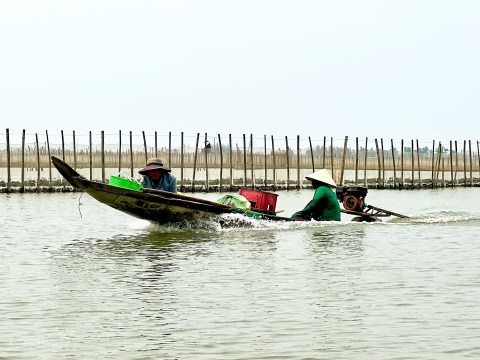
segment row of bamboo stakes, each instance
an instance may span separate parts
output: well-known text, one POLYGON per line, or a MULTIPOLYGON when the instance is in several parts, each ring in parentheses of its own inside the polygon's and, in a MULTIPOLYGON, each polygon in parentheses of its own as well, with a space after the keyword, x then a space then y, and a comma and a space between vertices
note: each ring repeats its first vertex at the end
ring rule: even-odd
MULTIPOLYGON (((445 169, 445 159, 443 155, 445 149, 440 142, 436 145, 433 140, 431 167, 431 178, 430 187, 456 186, 458 167, 458 150, 457 141, 450 144, 449 159, 450 169, 445 169), (450 171, 450 182, 445 181, 445 171, 450 171), (435 158, 435 150, 437 145, 437 156, 435 158), (455 167, 453 155, 455 151, 455 167)), ((417 187, 422 187, 419 144, 416 139, 416 155, 414 151, 414 140, 411 140, 410 169, 404 168, 407 157, 404 152, 404 141, 401 139, 400 168, 397 168, 393 143, 391 138, 391 153, 393 168, 393 189, 399 189, 407 187, 415 188, 415 172, 417 172, 417 187), (411 179, 410 184, 404 184, 404 175, 411 171, 411 179), (400 181, 397 181, 397 172, 400 172, 400 181)), ((254 183, 253 137, 250 133, 250 154, 247 150, 247 137, 243 133, 243 186, 261 186, 268 187, 267 176, 267 136, 264 134, 264 165, 265 173, 262 185, 254 183), (252 184, 248 184, 248 168, 250 168, 252 184)), ((468 140, 468 160, 467 156, 467 143, 465 139, 463 147, 463 186, 474 186, 473 176, 472 143, 468 140), (467 171, 470 175, 467 183, 467 171)), ((385 155, 383 139, 375 139, 378 175, 374 187, 379 188, 385 188, 385 155)), ((184 132, 181 136, 180 157, 180 179, 179 183, 181 191, 188 189, 184 176, 185 163, 184 144, 184 132)), ((196 170, 201 161, 199 147, 200 133, 197 133, 192 176, 190 189, 194 191, 196 183, 196 170)), ((6 185, 8 190, 11 186, 11 154, 9 129, 6 129, 7 178, 6 185)), ((25 188, 25 129, 22 133, 21 160, 21 171, 20 192, 25 188)), ((337 183, 343 186, 345 166, 347 155, 348 135, 344 139, 343 151, 340 164, 340 174, 337 183)), ((301 166, 300 136, 297 135, 296 168, 297 174, 295 188, 301 188, 300 170, 301 166)), ((289 153, 290 149, 287 136, 285 136, 286 162, 287 179, 285 188, 290 190, 291 167, 289 153)), ((220 169, 219 190, 223 187, 224 156, 221 136, 218 133, 218 149, 220 153, 220 169)), ((229 188, 234 189, 232 153, 233 155, 232 137, 229 133, 228 140, 230 181, 229 188)), ((100 165, 102 172, 102 182, 106 182, 105 167, 105 133, 101 130, 101 158, 100 165)), ((276 176, 276 162, 274 136, 271 136, 271 150, 273 170, 272 188, 278 188, 276 176)), ((132 178, 134 176, 134 168, 133 133, 129 131, 129 166, 132 178)), ((355 176, 354 183, 359 184, 359 140, 357 136, 355 146, 355 161, 354 166, 355 176)), ((205 176, 204 190, 208 191, 210 187, 208 174, 209 162, 209 151, 203 151, 204 158, 205 176)), ((37 188, 40 181, 40 151, 38 133, 35 137, 36 142, 37 188)), ((89 131, 89 158, 90 180, 93 176, 93 151, 92 132, 89 131)), ((363 184, 367 185, 367 176, 368 136, 365 140, 365 155, 363 173, 363 184)), ((119 130, 118 157, 118 168, 120 173, 122 166, 122 132, 119 130)), ((168 165, 172 168, 172 132, 168 134, 168 165)), ((75 131, 73 131, 73 167, 77 169, 77 157, 75 131)), ((330 169, 333 175, 334 169, 333 138, 330 138, 330 169)), ((316 169, 311 138, 308 137, 311 159, 311 167, 313 173, 316 169)), ((149 156, 145 132, 142 130, 144 157, 146 163, 149 156)), ((324 136, 323 144, 322 169, 327 166, 326 160, 327 138, 324 136)), ((65 143, 63 129, 61 135, 62 142, 61 149, 62 158, 65 162, 65 143)), ((46 143, 48 160, 51 156, 48 130, 46 133, 46 143)), ((49 160, 49 183, 52 187, 52 166, 49 160)), ((480 148, 477 140, 478 168, 480 172, 480 148)), ((158 156, 157 132, 155 132, 155 156, 158 156)), ((205 132, 205 143, 209 142, 205 132)))

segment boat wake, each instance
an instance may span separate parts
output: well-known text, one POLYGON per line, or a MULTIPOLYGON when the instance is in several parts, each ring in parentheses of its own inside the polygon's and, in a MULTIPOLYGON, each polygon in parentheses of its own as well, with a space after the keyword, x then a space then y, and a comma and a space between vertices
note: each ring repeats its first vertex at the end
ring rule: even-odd
POLYGON ((480 223, 480 214, 477 214, 463 211, 444 210, 440 211, 434 211, 425 213, 421 215, 413 216, 412 217, 403 219, 399 218, 393 218, 388 221, 388 223, 393 223, 436 224, 465 224, 472 225, 472 223, 480 223))
POLYGON ((173 223, 168 225, 153 225, 156 229, 161 228, 165 231, 192 230, 219 231, 228 232, 240 229, 261 230, 293 230, 297 229, 352 225, 357 226, 368 226, 382 224, 444 224, 471 225, 477 223, 480 225, 480 214, 471 213, 462 211, 443 210, 430 212, 407 218, 401 218, 393 217, 388 219, 384 219, 380 222, 355 222, 350 219, 344 219, 340 222, 334 221, 274 221, 253 219, 240 214, 222 214, 211 220, 188 222, 173 223))

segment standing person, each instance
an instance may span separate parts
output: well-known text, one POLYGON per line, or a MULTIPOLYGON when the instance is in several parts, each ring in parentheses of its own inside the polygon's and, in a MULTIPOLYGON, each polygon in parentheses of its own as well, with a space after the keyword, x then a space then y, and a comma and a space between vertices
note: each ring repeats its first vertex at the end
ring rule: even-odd
POLYGON ((304 209, 295 213, 290 217, 300 220, 309 220, 313 219, 319 221, 341 221, 339 203, 335 192, 331 190, 336 188, 335 182, 326 169, 322 169, 307 176, 306 179, 310 180, 315 191, 313 198, 305 207, 304 209))
POLYGON ((141 183, 145 188, 149 188, 171 192, 176 193, 177 189, 176 183, 177 183, 176 177, 170 174, 171 170, 163 166, 163 161, 158 158, 148 159, 146 166, 138 172, 144 176, 141 183))

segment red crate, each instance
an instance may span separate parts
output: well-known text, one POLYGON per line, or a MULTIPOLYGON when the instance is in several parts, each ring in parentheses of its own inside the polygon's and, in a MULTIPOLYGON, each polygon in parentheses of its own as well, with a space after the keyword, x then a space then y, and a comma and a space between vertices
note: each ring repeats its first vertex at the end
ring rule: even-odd
POLYGON ((251 207, 254 209, 267 210, 265 211, 275 212, 276 204, 278 195, 270 192, 255 190, 247 188, 240 188, 238 194, 243 196, 251 203, 251 207))

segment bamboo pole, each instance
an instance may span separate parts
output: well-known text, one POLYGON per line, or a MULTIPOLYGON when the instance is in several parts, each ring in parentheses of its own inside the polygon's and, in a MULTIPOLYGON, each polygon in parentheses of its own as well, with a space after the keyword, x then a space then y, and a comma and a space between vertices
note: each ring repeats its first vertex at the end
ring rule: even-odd
POLYGON ((432 169, 431 180, 431 184, 432 190, 435 186, 434 180, 435 173, 434 175, 435 169, 435 140, 433 140, 432 151, 432 169))
POLYGON ((472 154, 471 141, 470 139, 468 143, 469 145, 469 162, 470 180, 470 187, 473 186, 473 176, 472 159, 472 154))
POLYGON ((220 134, 218 134, 218 139, 220 155, 220 166, 219 185, 219 190, 221 193, 222 189, 222 185, 223 171, 223 151, 222 147, 221 138, 220 134))
POLYGON ((243 186, 247 186, 247 163, 246 152, 247 154, 246 145, 246 137, 244 133, 243 136, 243 167, 244 173, 243 186))
MULTIPOLYGON (((414 141, 412 138, 411 145, 411 152, 412 150, 411 158, 412 162, 411 169, 412 180, 411 178, 412 184, 412 188, 414 188, 414 141)), ((418 140, 417 142, 417 148, 418 146, 418 140)), ((418 150, 417 153, 418 155, 418 150)))
POLYGON ((450 176, 451 185, 454 186, 454 178, 453 161, 453 153, 452 142, 451 139, 449 143, 450 145, 450 150, 449 148, 450 154, 450 172, 451 178, 450 176))
POLYGON ((326 154, 326 136, 324 136, 323 147, 323 156, 322 165, 322 169, 325 168, 326 154))
POLYGON ((75 130, 73 130, 73 147, 74 163, 74 168, 76 171, 77 167, 77 158, 76 145, 76 141, 75 130))
POLYGON ((314 156, 312 144, 310 136, 309 137, 309 143, 311 156, 312 166, 312 172, 315 172, 315 169, 314 156))
POLYGON ((36 140, 36 146, 37 164, 37 185, 36 187, 38 192, 39 188, 41 171, 40 162, 40 151, 39 146, 38 135, 37 133, 35 134, 36 140))
POLYGON ((286 158, 287 176, 286 189, 289 190, 290 178, 290 170, 289 157, 289 153, 288 138, 289 137, 285 136, 286 150, 286 158))
POLYGON ((264 135, 264 185, 266 189, 268 184, 267 179, 268 175, 267 156, 267 138, 265 134, 264 135))
MULTIPOLYGON (((155 158, 158 158, 158 135, 156 130, 154 133, 155 140, 154 138, 154 142, 155 150, 154 148, 155 154, 155 158)), ((171 170, 171 165, 170 160, 171 160, 169 156, 169 167, 171 170)), ((169 134, 171 134, 170 132, 169 134)))
POLYGON ((65 151, 64 134, 62 129, 61 131, 61 135, 62 151, 62 160, 65 161, 65 151))
POLYGON ((229 136, 229 149, 230 167, 230 188, 232 191, 233 187, 233 150, 232 137, 230 133, 229 136))
POLYGON ((480 145, 478 139, 477 141, 477 153, 478 161, 479 177, 479 183, 480 181, 480 145))
POLYGON ((275 153, 274 138, 272 134, 271 138, 272 146, 272 154, 273 172, 273 187, 276 188, 276 162, 275 153))
POLYGON ((382 170, 382 188, 385 188, 385 153, 384 149, 383 138, 380 139, 381 144, 381 148, 382 170))
POLYGON ((463 153, 463 159, 464 177, 464 187, 468 186, 467 185, 466 165, 466 140, 464 140, 463 153))
POLYGON ((401 139, 401 174, 400 179, 401 183, 400 188, 403 188, 404 186, 404 141, 405 140, 401 139))
POLYGON ((205 133, 204 151, 205 155, 205 189, 207 193, 209 191, 209 187, 208 166, 208 152, 211 151, 207 149, 208 140, 207 139, 207 133, 205 133))
POLYGON ((381 176, 381 160, 379 150, 378 142, 377 138, 375 138, 375 142, 377 158, 378 167, 377 180, 377 188, 380 184, 381 176))
POLYGON ((440 164, 440 157, 441 143, 439 140, 439 144, 436 153, 436 158, 435 155, 435 149, 434 147, 432 151, 433 157, 432 155, 432 160, 434 160, 433 172, 432 181, 432 188, 437 188, 438 186, 438 172, 437 174, 440 164))
POLYGON ((347 148, 348 140, 348 136, 345 136, 343 150, 342 157, 341 170, 339 183, 342 187, 343 183, 344 175, 344 171, 345 165, 347 148))
POLYGON ((104 132, 102 129, 101 134, 101 157, 102 175, 102 182, 104 183, 106 182, 105 171, 105 139, 104 132))
POLYGON ((300 137, 301 136, 297 135, 297 189, 300 189, 300 137))
POLYGON ((181 132, 181 158, 180 160, 181 164, 180 168, 181 166, 180 173, 181 171, 180 184, 180 188, 183 193, 184 191, 184 132, 181 132))
POLYGON ((148 161, 148 154, 146 138, 145 131, 142 131, 143 143, 144 149, 144 153, 145 165, 148 161))
POLYGON ((355 184, 358 184, 358 174, 359 156, 359 141, 358 137, 356 137, 356 141, 355 156, 355 184))
POLYGON ((435 174, 435 184, 437 188, 439 185, 438 178, 439 180, 440 165, 443 159, 443 148, 441 142, 439 142, 438 150, 437 152, 438 154, 437 159, 438 157, 437 162, 435 174))
POLYGON ((7 160, 7 188, 9 191, 11 184, 11 159, 10 140, 10 135, 8 127, 6 130, 6 134, 7 160))
POLYGON ((48 131, 46 129, 46 139, 48 155, 49 173, 49 185, 51 188, 52 184, 52 172, 51 161, 51 157, 49 141, 48 131))
MULTIPOLYGON (((172 134, 170 130, 169 135, 169 144, 168 157, 168 161, 169 167, 171 170, 172 166, 172 134)), ((157 132, 155 132, 155 139, 157 143, 157 132)), ((157 151, 157 144, 156 146, 156 153, 157 151)))
POLYGON ((435 148, 433 148, 432 155, 433 153, 432 160, 436 161, 434 163, 432 181, 432 188, 436 188, 439 186, 438 179, 438 172, 440 164, 441 159, 440 158, 441 143, 440 140, 435 155, 435 148))
POLYGON ((91 181, 93 178, 93 158, 92 139, 92 133, 93 132, 89 131, 89 177, 91 181))
POLYGON ((442 157, 442 188, 446 187, 445 186, 445 160, 443 156, 442 157))
POLYGON ((365 144, 365 148, 364 165, 364 186, 368 188, 367 170, 368 152, 368 137, 366 137, 365 144))
POLYGON ((455 145, 455 170, 454 174, 455 180, 455 186, 457 185, 458 169, 458 144, 456 139, 454 143, 455 145))
POLYGON ((133 135, 131 130, 129 133, 130 157, 130 168, 131 176, 133 179, 134 175, 134 165, 133 148, 133 135))
POLYGON ((192 179, 192 191, 195 192, 195 177, 197 166, 197 161, 198 149, 199 139, 200 133, 197 133, 196 143, 194 157, 194 165, 192 179))
POLYGON ((393 170, 393 188, 396 189, 396 171, 395 154, 393 140, 392 138, 391 140, 391 150, 392 154, 393 170))
MULTIPOLYGON (((421 188, 422 186, 422 179, 420 171, 421 166, 420 165, 420 148, 418 145, 418 139, 416 139, 417 145, 417 161, 418 179, 418 187, 421 188)), ((413 167, 413 162, 412 164, 412 169, 413 167)), ((413 147, 412 150, 413 152, 413 147)))
POLYGON ((22 136, 22 159, 21 164, 22 162, 21 179, 21 184, 20 193, 22 193, 24 192, 25 174, 25 129, 23 129, 22 136))
POLYGON ((250 137, 250 163, 251 171, 252 187, 255 187, 254 167, 253 154, 253 135, 251 132, 250 137))
POLYGON ((122 141, 121 130, 119 130, 119 148, 118 153, 119 151, 118 166, 118 171, 119 173, 121 172, 121 168, 122 150, 122 141))

